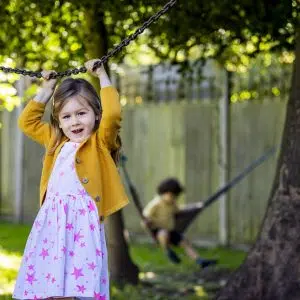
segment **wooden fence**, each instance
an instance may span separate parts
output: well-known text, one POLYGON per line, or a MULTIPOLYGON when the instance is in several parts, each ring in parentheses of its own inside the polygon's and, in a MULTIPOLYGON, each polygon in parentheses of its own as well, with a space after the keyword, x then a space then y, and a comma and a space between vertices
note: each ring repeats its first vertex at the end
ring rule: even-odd
MULTIPOLYGON (((217 102, 223 95, 225 70, 213 60, 208 60, 204 63, 200 63, 190 62, 187 68, 183 69, 181 65, 171 65, 167 63, 163 63, 156 65, 132 67, 133 66, 121 65, 112 71, 112 77, 114 82, 121 94, 124 102, 128 104, 178 102, 184 100, 188 102, 217 102)), ((292 68, 292 64, 285 64, 281 63, 279 57, 274 55, 271 62, 267 65, 265 61, 260 57, 253 61, 247 72, 230 72, 230 97, 232 102, 239 102, 253 99, 257 101, 268 98, 274 100, 285 99, 289 96, 292 68)))
MULTIPOLYGON (((122 134, 124 151, 128 158, 128 170, 144 204, 153 197, 157 183, 167 176, 177 176, 186 187, 186 194, 180 199, 180 203, 190 203, 202 200, 216 191, 219 186, 219 110, 215 103, 172 102, 168 103, 124 106, 122 134)), ((27 222, 32 222, 38 209, 38 191, 43 149, 25 137, 21 138, 15 122, 19 111, 10 112, 2 112, 0 116, 3 124, 1 132, 1 169, 0 174, 1 184, 0 189, 1 219, 17 219, 27 222)), ((273 145, 279 145, 283 126, 285 110, 285 101, 268 100, 270 101, 237 103, 231 106, 230 178, 234 176, 273 145)), ((232 244, 250 243, 255 237, 264 213, 276 165, 276 157, 274 156, 254 171, 249 176, 230 191, 228 208, 229 228, 228 235, 232 244)), ((218 203, 215 203, 196 220, 187 233, 191 238, 202 240, 219 241, 219 212, 218 203)), ((130 232, 142 233, 139 217, 132 202, 124 211, 126 225, 130 232)))

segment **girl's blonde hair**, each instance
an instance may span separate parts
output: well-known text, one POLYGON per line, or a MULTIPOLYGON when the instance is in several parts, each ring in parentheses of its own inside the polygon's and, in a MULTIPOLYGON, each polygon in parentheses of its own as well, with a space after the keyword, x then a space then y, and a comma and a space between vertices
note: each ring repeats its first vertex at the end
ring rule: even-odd
MULTIPOLYGON (((94 131, 98 129, 101 120, 102 112, 101 102, 99 97, 95 89, 89 82, 84 79, 78 78, 76 79, 72 78, 68 78, 63 81, 57 88, 53 96, 53 100, 52 111, 50 121, 53 131, 54 129, 55 137, 54 146, 49 150, 48 154, 53 154, 58 146, 61 142, 64 135, 62 130, 59 125, 59 114, 62 109, 71 97, 77 96, 83 99, 93 110, 95 114, 99 118, 96 118, 95 123, 94 131)), ((116 164, 118 161, 120 148, 121 148, 121 139, 119 135, 117 137, 117 143, 120 147, 112 152, 111 155, 116 164)))

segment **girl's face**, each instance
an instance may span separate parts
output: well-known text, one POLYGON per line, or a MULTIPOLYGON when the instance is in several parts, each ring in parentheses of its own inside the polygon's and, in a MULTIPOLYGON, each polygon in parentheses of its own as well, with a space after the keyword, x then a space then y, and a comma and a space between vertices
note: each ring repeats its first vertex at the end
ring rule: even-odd
POLYGON ((87 101, 78 96, 73 96, 68 99, 66 104, 62 108, 58 115, 59 121, 59 126, 62 130, 66 137, 68 137, 72 142, 76 142, 80 143, 87 139, 91 135, 93 131, 95 126, 96 116, 91 106, 87 102, 87 101))

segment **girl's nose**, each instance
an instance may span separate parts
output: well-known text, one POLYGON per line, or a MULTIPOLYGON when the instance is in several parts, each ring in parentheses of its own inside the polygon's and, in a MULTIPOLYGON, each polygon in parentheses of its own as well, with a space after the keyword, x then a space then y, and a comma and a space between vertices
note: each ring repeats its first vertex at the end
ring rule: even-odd
POLYGON ((79 121, 77 117, 75 116, 73 116, 72 119, 72 126, 78 125, 79 123, 79 121))

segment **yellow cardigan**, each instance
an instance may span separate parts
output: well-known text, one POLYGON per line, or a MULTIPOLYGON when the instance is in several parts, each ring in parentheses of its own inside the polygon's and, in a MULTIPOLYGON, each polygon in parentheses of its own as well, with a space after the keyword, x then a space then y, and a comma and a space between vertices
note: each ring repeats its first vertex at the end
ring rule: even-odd
MULTIPOLYGON (((115 88, 110 86, 102 89, 100 93, 103 112, 99 128, 86 141, 82 142, 76 153, 75 160, 76 172, 87 192, 95 201, 101 219, 115 212, 128 204, 128 200, 116 166, 109 152, 119 146, 116 143, 116 137, 120 128, 121 116, 121 106, 119 100, 119 96, 115 88)), ((43 164, 40 186, 40 206, 43 203, 45 196, 50 175, 56 159, 63 145, 68 140, 65 136, 53 155, 46 151, 53 147, 55 138, 53 130, 49 124, 41 121, 43 115, 45 110, 45 104, 36 102, 32 99, 25 107, 18 120, 18 124, 22 131, 32 139, 45 146, 46 152, 43 164)))

